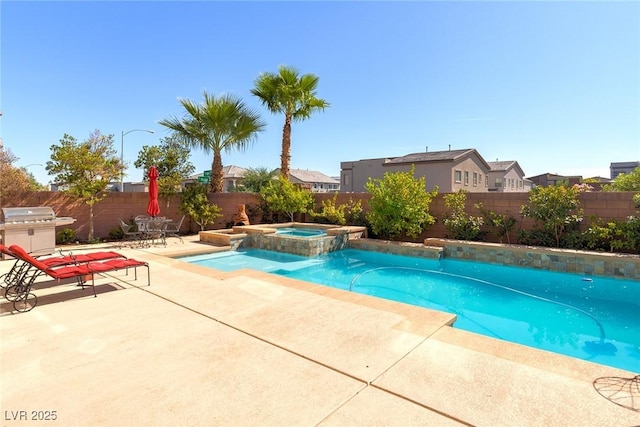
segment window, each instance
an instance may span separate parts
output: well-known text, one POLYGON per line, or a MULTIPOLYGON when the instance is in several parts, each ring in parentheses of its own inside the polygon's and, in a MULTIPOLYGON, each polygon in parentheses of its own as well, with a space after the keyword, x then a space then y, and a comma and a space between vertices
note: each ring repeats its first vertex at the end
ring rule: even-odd
POLYGON ((489 184, 488 175, 485 175, 485 187, 488 187, 489 184))
POLYGON ((469 185, 469 173, 470 172, 466 171, 464 173, 464 185, 467 186, 469 185))
POLYGON ((497 177, 495 180, 495 187, 498 188, 502 187, 502 177, 497 177))
POLYGON ((473 185, 474 187, 477 186, 478 182, 478 175, 475 171, 473 174, 473 185))
POLYGON ((482 174, 479 174, 479 182, 482 183, 482 174))
POLYGON ((457 183, 461 183, 462 179, 462 172, 459 170, 455 170, 454 173, 454 182, 457 183))

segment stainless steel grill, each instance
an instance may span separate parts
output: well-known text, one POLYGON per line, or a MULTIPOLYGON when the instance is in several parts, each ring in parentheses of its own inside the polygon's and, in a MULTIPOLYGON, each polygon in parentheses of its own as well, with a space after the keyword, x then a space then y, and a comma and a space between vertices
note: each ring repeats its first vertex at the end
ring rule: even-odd
POLYGON ((16 244, 24 248, 26 251, 35 255, 44 255, 53 253, 55 249, 55 227, 74 223, 76 219, 69 217, 57 217, 51 207, 12 207, 10 208, 2 208, 2 215, 0 225, 0 235, 5 246, 16 244))

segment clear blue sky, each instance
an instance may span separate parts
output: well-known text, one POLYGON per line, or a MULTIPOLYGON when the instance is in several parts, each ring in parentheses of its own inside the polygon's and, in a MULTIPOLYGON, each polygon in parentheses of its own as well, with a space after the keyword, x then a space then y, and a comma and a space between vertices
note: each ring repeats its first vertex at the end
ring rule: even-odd
MULTIPOLYGON (((518 2, 443 1, 403 2, 228 2, 208 1, 180 2, 1 1, 1 108, 0 131, 5 146, 20 158, 16 165, 44 164, 65 133, 84 141, 95 128, 114 137, 119 154, 122 130, 151 129, 156 133, 132 132, 124 138, 124 160, 132 164, 143 145, 153 145, 170 133, 157 122, 166 117, 183 115, 178 97, 201 101, 203 89, 215 94, 234 93, 260 112, 268 126, 248 152, 223 154, 223 165, 279 168, 283 116, 268 113, 249 92, 259 74, 285 64, 320 77, 318 95, 331 103, 330 108, 306 121, 293 124, 291 167, 320 171, 331 176, 339 175, 341 161, 406 155, 414 152, 474 148, 487 160, 517 160, 528 177, 544 173, 608 177, 610 162, 640 160, 640 2, 518 2)), ((209 169, 213 155, 194 150, 190 159, 199 171, 209 169)), ((42 184, 51 181, 43 166, 34 165, 27 167, 42 184)), ((141 180, 144 172, 130 167, 127 180, 141 180)))

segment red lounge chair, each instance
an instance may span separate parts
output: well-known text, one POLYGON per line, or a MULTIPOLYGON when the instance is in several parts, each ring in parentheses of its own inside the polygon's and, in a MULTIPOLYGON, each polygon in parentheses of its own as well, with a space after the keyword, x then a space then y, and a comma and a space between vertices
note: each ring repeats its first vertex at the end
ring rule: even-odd
POLYGON ((36 258, 51 267, 68 264, 86 263, 90 262, 107 260, 112 259, 125 259, 127 258, 123 255, 113 251, 103 251, 99 252, 94 252, 83 254, 77 254, 69 253, 71 254, 44 258, 36 258))
MULTIPOLYGON (((66 255, 55 256, 43 258, 35 258, 50 267, 54 267, 72 264, 86 263, 96 261, 102 261, 112 259, 126 259, 125 255, 112 251, 103 251, 101 252, 94 252, 83 254, 74 255, 73 253, 66 255)), ((10 256, 16 258, 16 262, 9 272, 1 276, 2 281, 0 287, 7 287, 14 283, 16 279, 29 265, 15 256, 6 246, 0 244, 0 252, 10 256)))
POLYGON ((23 248, 17 245, 13 245, 8 248, 9 254, 24 262, 28 266, 14 284, 7 287, 5 295, 8 300, 13 301, 14 308, 18 311, 30 311, 37 303, 37 297, 29 292, 36 278, 44 274, 59 281, 70 278, 76 278, 79 284, 84 288, 87 278, 91 277, 93 292, 96 297, 94 274, 133 268, 135 273, 135 277, 137 281, 137 267, 147 267, 148 285, 150 285, 150 273, 148 263, 129 258, 120 258, 76 264, 50 266, 27 253, 23 248))
POLYGON ((7 288, 12 285, 17 283, 20 278, 29 267, 29 264, 24 262, 19 259, 4 245, 0 244, 0 252, 11 257, 15 259, 15 263, 9 271, 1 276, 2 282, 0 282, 0 287, 7 288))

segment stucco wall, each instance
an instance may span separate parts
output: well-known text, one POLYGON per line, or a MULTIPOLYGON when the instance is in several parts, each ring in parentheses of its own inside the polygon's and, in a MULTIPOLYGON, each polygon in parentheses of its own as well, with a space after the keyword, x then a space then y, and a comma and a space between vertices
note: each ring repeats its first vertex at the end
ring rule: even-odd
MULTIPOLYGON (((86 240, 88 233, 89 211, 88 206, 77 202, 60 192, 37 192, 23 194, 17 197, 3 198, 1 207, 30 206, 52 206, 57 216, 70 216, 77 219, 70 227, 76 231, 78 239, 86 240)), ((118 227, 118 217, 127 220, 146 212, 148 193, 110 193, 107 198, 94 206, 94 232, 96 237, 107 237, 111 229, 118 227)), ((604 219, 623 219, 637 213, 632 201, 633 192, 591 192, 580 195, 581 206, 584 210, 585 226, 589 224, 590 216, 596 215, 604 219)), ((518 220, 515 230, 520 228, 529 229, 533 223, 530 219, 523 219, 519 213, 521 206, 528 202, 528 193, 467 193, 467 212, 472 215, 481 215, 473 206, 481 201, 487 210, 512 216, 518 220)), ((207 229, 222 229, 232 222, 239 204, 245 204, 251 223, 259 223, 260 218, 251 215, 258 204, 257 195, 244 193, 222 193, 210 195, 210 202, 221 207, 223 216, 207 229)), ((161 216, 178 219, 182 216, 178 209, 180 201, 179 196, 174 196, 170 200, 160 199, 161 216)), ((338 193, 337 204, 347 203, 351 199, 361 199, 363 208, 367 211, 367 201, 371 196, 367 193, 338 193)), ((415 241, 420 241, 428 237, 445 237, 447 230, 439 220, 415 241)), ((433 201, 430 210, 436 218, 444 218, 445 212, 443 196, 441 192, 433 201)), ((197 232, 200 228, 187 217, 182 228, 183 232, 197 232)), ((335 193, 314 194, 316 205, 320 206, 321 201, 333 198, 335 193)), ((302 215, 301 220, 312 220, 302 215)))

